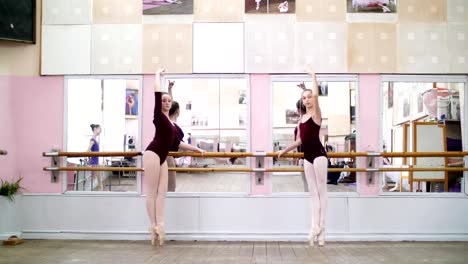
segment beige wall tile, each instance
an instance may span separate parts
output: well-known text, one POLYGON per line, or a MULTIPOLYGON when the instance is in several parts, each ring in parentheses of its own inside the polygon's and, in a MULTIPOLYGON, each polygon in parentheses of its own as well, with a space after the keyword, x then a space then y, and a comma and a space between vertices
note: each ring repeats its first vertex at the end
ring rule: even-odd
POLYGON ((296 11, 297 21, 304 22, 308 22, 325 21, 332 22, 330 21, 340 22, 345 21, 346 17, 346 0, 296 0, 296 11))
POLYGON ((194 21, 197 22, 243 22, 245 6, 244 8, 245 1, 243 0, 194 0, 194 21))
POLYGON ((447 0, 398 0, 398 8, 399 22, 429 22, 434 23, 447 21, 447 0))
POLYGON ((171 25, 144 25, 143 30, 143 73, 154 73, 155 70, 160 67, 164 67, 168 73, 192 73, 192 24, 173 24, 171 25))
POLYGON ((142 0, 94 0, 93 11, 93 24, 140 24, 142 21, 142 0))

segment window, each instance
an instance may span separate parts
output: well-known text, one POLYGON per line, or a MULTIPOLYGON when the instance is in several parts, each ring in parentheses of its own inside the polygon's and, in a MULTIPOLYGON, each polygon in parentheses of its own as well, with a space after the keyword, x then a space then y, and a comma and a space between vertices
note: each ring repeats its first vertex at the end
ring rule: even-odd
MULTIPOLYGON (((172 76, 165 75, 165 88, 170 81, 175 83, 172 89, 173 100, 179 103, 180 109, 180 115, 176 121, 185 133, 184 141, 201 148, 208 152, 249 152, 248 141, 248 83, 246 78, 242 76, 232 76, 228 78, 210 77, 172 76)), ((176 192, 247 192, 249 188, 249 173, 237 172, 214 172, 210 173, 182 172, 176 172, 176 192)), ((176 159, 176 167, 208 168, 245 167, 249 166, 247 158, 198 158, 182 157, 176 159)))
MULTIPOLYGON (((398 76, 384 77, 383 87, 382 118, 382 131, 383 147, 386 151, 397 152, 426 152, 463 151, 464 120, 466 84, 464 77, 398 76)), ((463 171, 453 172, 423 171, 425 172, 386 172, 382 174, 382 192, 449 192, 458 193, 462 191, 463 171)), ((465 167, 463 157, 440 158, 436 157, 426 158, 410 158, 392 158, 384 159, 384 167, 465 167)))
MULTIPOLYGON (((87 151, 90 146, 94 152, 99 145, 99 151, 132 151, 141 149, 140 135, 141 99, 141 79, 137 77, 98 77, 94 76, 89 78, 77 77, 69 77, 65 79, 66 83, 65 102, 66 111, 65 118, 66 135, 65 150, 72 152, 80 152, 87 151), (99 125, 101 130, 100 134, 95 134, 91 125, 99 125), (94 135, 98 136, 92 141, 94 135)), ((67 172, 65 191, 100 191, 123 192, 139 192, 140 175, 136 173, 120 172, 98 172, 81 171, 77 172, 67 172)), ((137 167, 141 166, 139 158, 109 157, 101 157, 96 159, 88 158, 67 158, 67 166, 81 167, 86 166, 108 166, 137 167)))
MULTIPOLYGON (((333 77, 329 76, 319 77, 319 102, 322 114, 322 122, 319 136, 323 145, 329 147, 329 151, 336 152, 351 152, 356 150, 356 83, 354 77, 350 76, 333 77)), ((272 131, 273 135, 272 150, 277 151, 283 149, 294 141, 294 130, 300 120, 300 116, 295 103, 300 99, 302 91, 298 86, 303 81, 306 87, 311 88, 312 83, 309 77, 289 76, 278 76, 273 78, 272 89, 273 127, 272 131)), ((272 189, 274 193, 289 192, 307 192, 305 179, 300 173, 288 172, 286 173, 274 173, 272 179, 272 189)), ((328 192, 356 192, 356 173, 328 172, 328 192)), ((300 166, 301 161, 288 158, 278 159, 274 158, 273 167, 291 167, 300 166)), ((354 159, 348 158, 341 159, 331 158, 329 167, 355 167, 354 159)))

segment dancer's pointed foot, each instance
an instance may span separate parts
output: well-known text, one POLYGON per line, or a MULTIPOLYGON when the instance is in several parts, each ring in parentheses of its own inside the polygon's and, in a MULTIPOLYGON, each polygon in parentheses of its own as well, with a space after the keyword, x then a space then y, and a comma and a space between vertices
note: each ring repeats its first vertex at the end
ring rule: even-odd
POLYGON ((163 226, 162 225, 154 227, 155 232, 159 240, 159 245, 162 246, 164 244, 165 240, 165 231, 163 226))
POLYGON ((322 247, 325 245, 325 232, 324 227, 321 227, 320 230, 321 230, 320 234, 318 234, 317 238, 318 244, 321 248, 322 247))

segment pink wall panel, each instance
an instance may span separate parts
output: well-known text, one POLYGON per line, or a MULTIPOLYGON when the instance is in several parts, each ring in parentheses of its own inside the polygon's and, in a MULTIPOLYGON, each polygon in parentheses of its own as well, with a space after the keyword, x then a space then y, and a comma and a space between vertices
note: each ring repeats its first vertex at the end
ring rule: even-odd
MULTIPOLYGON (((268 74, 254 74, 250 76, 250 137, 251 150, 252 152, 259 151, 269 151, 271 139, 270 138, 271 131, 270 120, 270 79, 268 74)), ((264 182, 263 185, 256 185, 254 173, 252 174, 251 181, 251 195, 266 195, 271 193, 270 182, 270 178, 268 174, 265 174, 264 182)), ((269 159, 266 159, 265 165, 267 165, 269 159)))
POLYGON ((10 86, 11 77, 5 77, 0 77, 0 122, 1 126, 0 133, 0 149, 8 151, 8 155, 4 156, 0 156, 0 179, 9 181, 18 179, 19 177, 16 168, 16 160, 15 156, 16 152, 16 148, 14 140, 14 119, 12 111, 13 99, 11 92, 10 86))
POLYGON ((26 193, 58 193, 62 191, 62 186, 61 182, 51 183, 51 173, 43 171, 42 168, 51 164, 50 158, 42 158, 42 152, 51 150, 53 146, 62 149, 63 141, 64 84, 64 80, 63 76, 52 76, 48 77, 11 77, 9 88, 11 93, 11 106, 14 122, 14 133, 16 148, 16 161, 17 173, 24 178, 23 183, 26 193))
MULTIPOLYGON (((357 135, 358 139, 357 144, 357 152, 374 151, 380 151, 379 141, 380 121, 380 75, 359 75, 359 95, 366 95, 364 96, 359 96, 359 118, 357 130, 357 135)), ((360 180, 360 188, 358 189, 361 195, 378 195, 378 178, 376 173, 374 176, 372 184, 367 184, 367 173, 357 173, 360 180)), ((364 158, 360 158, 357 165, 359 167, 366 167, 367 165, 364 158)))

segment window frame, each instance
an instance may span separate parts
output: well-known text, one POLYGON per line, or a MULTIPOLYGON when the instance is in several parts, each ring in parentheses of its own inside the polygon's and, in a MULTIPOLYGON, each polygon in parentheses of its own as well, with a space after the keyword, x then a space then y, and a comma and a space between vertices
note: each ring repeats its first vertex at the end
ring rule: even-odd
MULTIPOLYGON (((384 100, 383 96, 385 87, 384 86, 384 82, 399 82, 428 83, 432 82, 443 83, 464 83, 464 105, 463 114, 460 121, 466 127, 468 119, 468 75, 438 75, 436 74, 432 75, 428 74, 422 75, 389 75, 382 74, 380 80, 380 105, 379 114, 380 118, 379 129, 379 145, 383 146, 383 130, 382 121, 384 117, 384 100)), ((414 197, 426 197, 435 198, 439 197, 444 198, 452 198, 468 197, 468 192, 467 188, 468 184, 468 171, 464 171, 460 193, 446 192, 437 193, 433 192, 384 192, 381 185, 383 174, 384 173, 380 172, 378 181, 379 185, 379 196, 414 197)), ((463 151, 468 151, 468 128, 463 131, 462 140, 463 151)), ((468 156, 464 156, 465 167, 468 167, 468 156)), ((383 151, 381 147, 380 151, 383 151)))
MULTIPOLYGON (((161 76, 161 87, 162 91, 167 92, 166 81, 168 79, 172 80, 183 79, 230 79, 242 79, 245 81, 247 93, 247 102, 246 129, 245 127, 247 133, 246 138, 247 152, 251 152, 251 132, 250 134, 251 127, 250 123, 251 117, 251 106, 250 102, 251 98, 251 93, 250 78, 249 74, 189 74, 165 74, 161 76)), ((250 197, 251 193, 251 181, 252 173, 246 173, 246 190, 243 192, 168 192, 166 197, 212 197, 223 198, 246 197, 250 197)), ((246 167, 250 167, 251 163, 250 158, 246 158, 246 167)), ((218 131, 221 131, 220 127, 218 131)), ((177 98, 174 99, 177 101, 177 98)), ((220 94, 221 96, 221 89, 220 94)))
MULTIPOLYGON (((356 148, 359 148, 360 144, 359 129, 358 130, 360 124, 359 117, 360 106, 359 101, 360 92, 359 85, 359 79, 357 74, 318 74, 316 76, 318 82, 324 81, 327 82, 354 82, 355 86, 356 104, 355 109, 356 143, 356 148)), ((273 82, 310 82, 311 80, 310 76, 305 74, 278 74, 276 75, 270 75, 270 94, 269 103, 271 107, 274 107, 273 100, 274 87, 273 82)), ((360 192, 361 177, 356 174, 356 189, 352 192, 328 192, 328 197, 358 197, 360 192)), ((309 194, 305 192, 283 192, 273 193, 273 180, 270 181, 269 191, 273 197, 309 197, 309 194)), ((274 120, 273 112, 272 108, 269 115, 270 131, 269 138, 273 139, 273 132, 274 128, 273 124, 274 120)), ((273 140, 270 139, 269 149, 273 151, 273 140)), ((270 178, 281 175, 281 173, 271 173, 270 178)), ((270 158, 268 165, 272 167, 274 162, 270 158)))
MULTIPOLYGON (((138 142, 135 147, 137 151, 142 149, 142 114, 143 106, 142 102, 143 90, 143 75, 66 75, 64 78, 64 101, 63 124, 64 124, 63 131, 63 148, 66 152, 68 148, 67 144, 68 138, 68 126, 69 122, 68 117, 68 94, 69 92, 68 81, 72 79, 86 79, 109 80, 136 80, 139 82, 138 97, 138 142)), ((136 172, 136 191, 123 192, 109 191, 68 191, 67 188, 68 183, 67 180, 67 172, 65 171, 60 173, 62 180, 62 194, 73 196, 116 196, 140 196, 142 193, 142 172, 136 172)), ((136 167, 142 167, 142 161, 141 157, 137 159, 136 167)), ((66 157, 61 157, 60 160, 61 164, 66 164, 66 157)))

